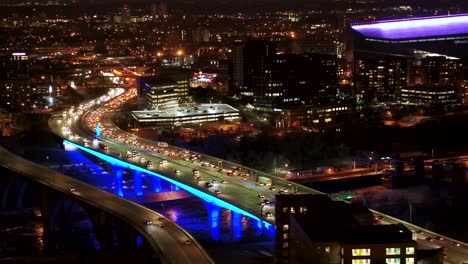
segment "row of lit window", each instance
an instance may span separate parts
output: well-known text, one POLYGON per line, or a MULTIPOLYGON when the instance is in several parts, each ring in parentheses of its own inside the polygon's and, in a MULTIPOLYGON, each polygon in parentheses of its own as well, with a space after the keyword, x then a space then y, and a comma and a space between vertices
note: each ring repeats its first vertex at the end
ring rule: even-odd
MULTIPOLYGON (((371 249, 369 248, 363 248, 359 249, 352 249, 352 255, 355 256, 370 256, 371 254, 371 249)), ((400 255, 401 253, 401 249, 399 248, 386 248, 386 255, 400 255)), ((415 248, 413 247, 406 247, 406 253, 407 255, 411 255, 415 253, 415 248)))
MULTIPOLYGON (((296 213, 296 209, 293 207, 283 207, 283 213, 291 212, 289 213, 294 214, 296 213)), ((300 207, 299 209, 299 213, 304 214, 308 211, 308 208, 306 207, 300 207)))
POLYGON ((419 93, 430 94, 438 95, 443 94, 452 94, 456 92, 453 91, 449 91, 433 92, 417 90, 410 90, 402 89, 401 92, 419 93))
MULTIPOLYGON (((409 258, 405 258, 403 263, 400 258, 386 258, 386 264, 413 264, 415 263, 415 259, 413 257, 409 258)), ((353 259, 352 262, 352 264, 371 264, 371 260, 369 259, 353 259)))

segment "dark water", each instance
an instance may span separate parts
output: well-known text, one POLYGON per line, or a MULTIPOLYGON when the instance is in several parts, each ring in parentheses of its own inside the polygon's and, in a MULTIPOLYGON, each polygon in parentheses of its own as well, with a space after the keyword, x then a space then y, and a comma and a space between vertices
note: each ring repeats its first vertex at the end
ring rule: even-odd
POLYGON ((304 185, 323 192, 328 193, 333 193, 342 191, 351 190, 373 186, 382 185, 381 175, 371 175, 373 176, 368 176, 352 178, 343 179, 339 180, 325 181, 318 181, 306 183, 304 185))

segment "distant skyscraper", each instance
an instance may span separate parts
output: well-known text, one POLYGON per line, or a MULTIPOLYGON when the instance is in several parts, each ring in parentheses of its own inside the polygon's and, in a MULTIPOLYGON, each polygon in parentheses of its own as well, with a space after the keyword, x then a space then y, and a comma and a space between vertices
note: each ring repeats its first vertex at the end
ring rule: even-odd
POLYGON ((262 40, 253 40, 245 42, 236 42, 232 48, 231 59, 231 86, 234 93, 240 95, 245 98, 252 98, 253 94, 253 79, 257 84, 260 82, 267 82, 267 80, 271 75, 271 67, 276 57, 277 49, 277 45, 278 44, 262 40))
POLYGON ((370 100, 375 99, 382 101, 392 100, 399 95, 401 89, 407 87, 407 62, 406 58, 402 58, 387 56, 380 57, 378 56, 371 56, 367 57, 357 57, 355 60, 354 73, 356 92, 359 97, 363 97, 370 100))
POLYGON ((428 56, 421 61, 422 75, 422 84, 431 85, 451 85, 460 87, 463 83, 463 64, 461 60, 449 59, 444 56, 428 56))
POLYGON ((127 24, 129 24, 131 21, 131 11, 128 5, 126 3, 120 10, 120 23, 127 24))
POLYGON ((167 5, 165 1, 166 0, 159 0, 157 1, 151 5, 151 15, 154 16, 162 16, 167 15, 167 5))
POLYGON ((31 88, 28 71, 29 67, 29 59, 26 53, 22 52, 16 52, 8 54, 0 54, 0 102, 3 107, 12 110, 22 110, 30 107, 32 93, 31 88))

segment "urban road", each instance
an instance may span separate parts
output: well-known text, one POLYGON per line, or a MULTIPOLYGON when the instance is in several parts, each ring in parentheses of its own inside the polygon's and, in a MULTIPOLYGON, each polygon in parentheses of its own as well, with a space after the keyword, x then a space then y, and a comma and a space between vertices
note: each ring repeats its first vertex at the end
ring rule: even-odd
MULTIPOLYGON (((119 129, 110 120, 112 109, 105 111, 100 108, 96 110, 86 111, 78 118, 71 118, 74 112, 70 112, 66 115, 57 115, 49 121, 49 126, 59 136, 83 146, 88 142, 96 139, 106 144, 108 148, 107 150, 100 149, 99 144, 89 144, 89 148, 94 150, 135 165, 155 172, 225 201, 269 223, 274 225, 274 203, 260 204, 265 198, 274 201, 274 197, 279 191, 293 193, 303 193, 322 194, 317 191, 273 176, 268 174, 227 161, 213 157, 192 152, 172 146, 164 147, 164 151, 160 153, 156 150, 161 149, 157 142, 142 139, 119 129), (95 124, 87 122, 88 115, 95 119, 97 115, 103 131, 107 131, 105 135, 95 136, 95 124), (239 172, 249 173, 249 176, 229 176, 225 173, 218 170, 223 169, 235 169, 239 172), (266 177, 272 180, 272 184, 275 189, 270 186, 259 186, 256 182, 259 177, 266 177), (63 124, 70 123, 70 117, 72 122, 71 127, 72 133, 67 135, 63 133, 63 124), (139 154, 137 158, 125 158, 129 150, 135 151, 139 154), (196 160, 186 161, 185 154, 198 156, 196 160), (198 170, 203 180, 198 179, 193 173, 194 169, 198 170), (206 183, 216 181, 212 187, 207 187, 206 183), (148 161, 152 162, 153 166, 147 168, 148 161), (167 161, 167 163, 159 165, 163 161, 167 161), (175 153, 172 157, 167 154, 175 153), (216 195, 215 190, 221 191, 216 195), (130 139, 131 143, 124 143, 130 139), (265 197, 259 198, 259 194, 265 197)), ((403 224, 417 234, 417 241, 423 246, 429 245, 433 247, 441 246, 447 248, 446 257, 443 262, 454 264, 460 264, 468 260, 468 244, 434 233, 411 224, 374 211, 375 214, 384 216, 385 223, 392 224, 403 224), (426 240, 428 236, 439 237, 444 240, 430 241, 426 240)), ((118 100, 119 96, 125 96, 125 93, 109 100, 104 105, 116 109, 124 100, 118 100)), ((100 104, 105 102, 94 102, 100 104)))

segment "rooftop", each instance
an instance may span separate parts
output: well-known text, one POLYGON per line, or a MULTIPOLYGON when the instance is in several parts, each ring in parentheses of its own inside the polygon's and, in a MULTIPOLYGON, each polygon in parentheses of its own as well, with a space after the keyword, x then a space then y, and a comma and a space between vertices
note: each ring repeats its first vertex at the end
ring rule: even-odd
POLYGON ((181 107, 162 110, 151 110, 133 111, 132 114, 138 119, 158 118, 179 117, 186 117, 202 115, 211 115, 227 113, 238 113, 239 111, 231 106, 226 104, 201 104, 194 107, 181 107))
POLYGON ((442 36, 468 35, 468 14, 463 14, 459 15, 426 17, 383 21, 378 21, 374 23, 352 24, 351 28, 356 31, 369 38, 395 40, 413 39, 422 38, 428 38, 442 36))

